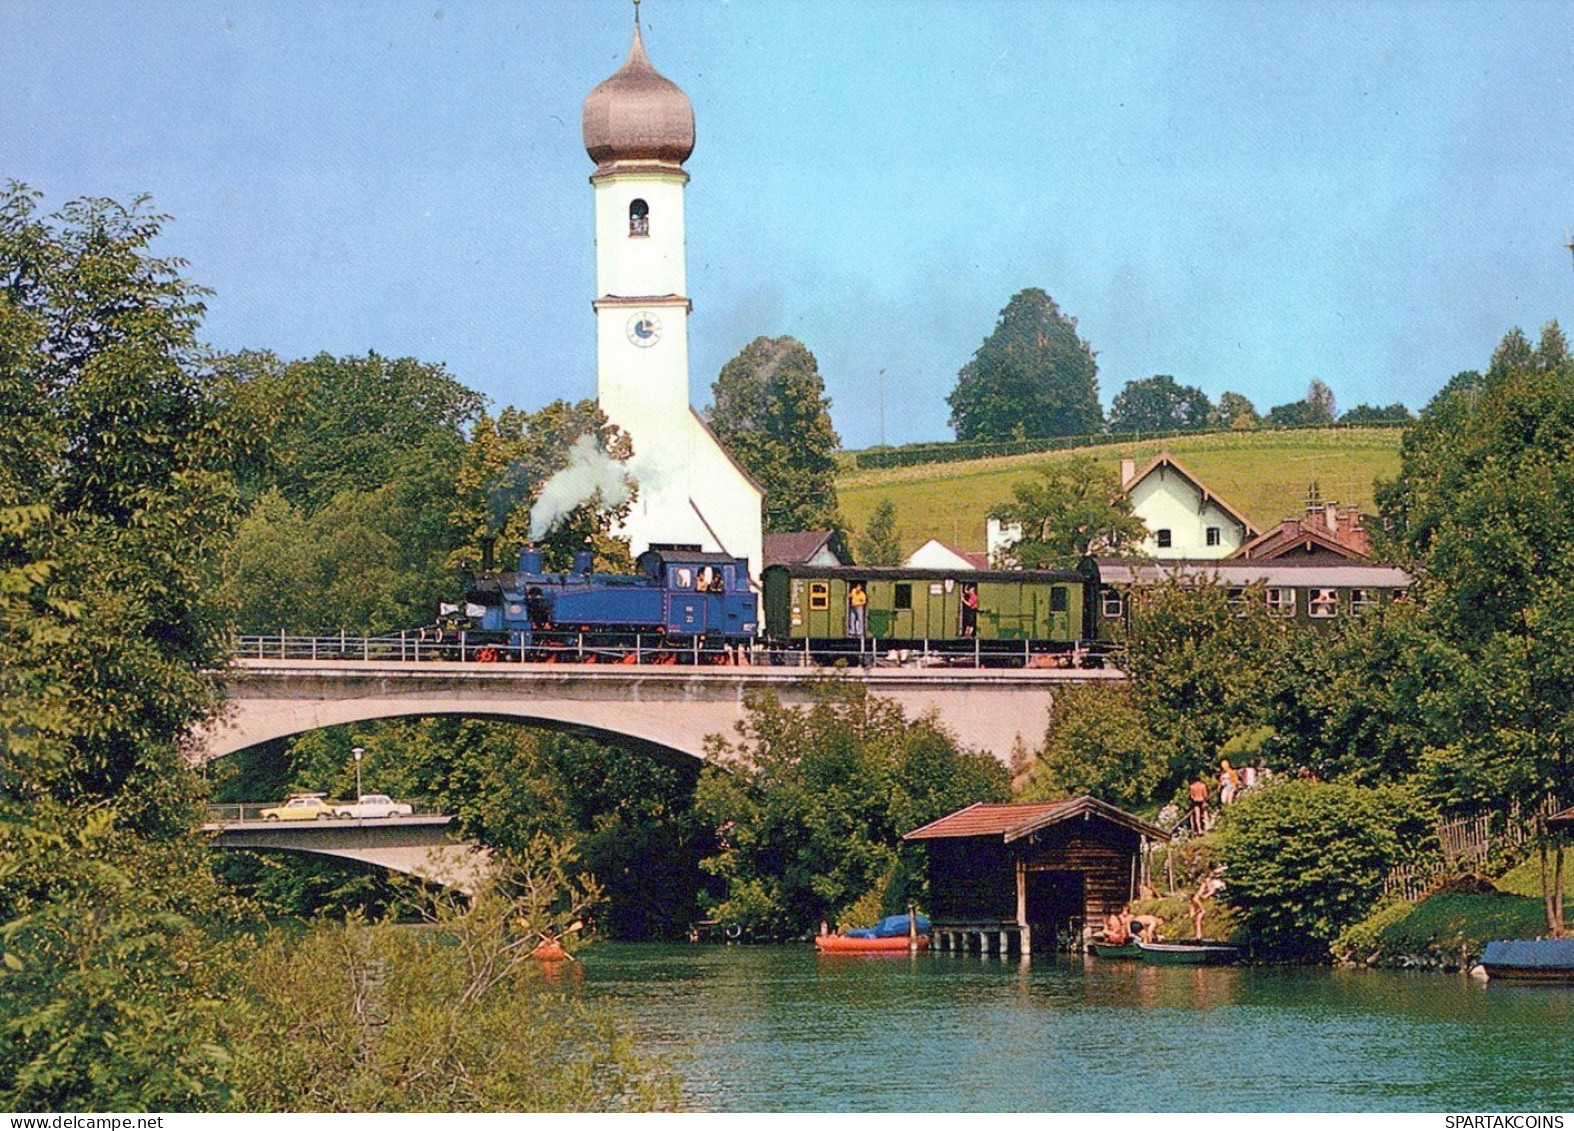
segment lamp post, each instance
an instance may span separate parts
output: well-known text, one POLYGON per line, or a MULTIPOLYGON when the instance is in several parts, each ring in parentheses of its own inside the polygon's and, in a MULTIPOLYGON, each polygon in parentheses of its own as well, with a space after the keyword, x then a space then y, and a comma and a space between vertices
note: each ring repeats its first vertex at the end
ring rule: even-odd
POLYGON ((356 800, 359 801, 362 794, 361 781, 361 763, 364 750, 360 747, 356 747, 351 750, 355 760, 356 778, 356 800))

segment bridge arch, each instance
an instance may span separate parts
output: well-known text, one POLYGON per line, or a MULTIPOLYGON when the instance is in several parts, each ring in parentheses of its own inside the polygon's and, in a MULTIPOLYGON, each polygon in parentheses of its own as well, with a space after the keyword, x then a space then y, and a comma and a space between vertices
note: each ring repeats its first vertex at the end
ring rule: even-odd
MULTIPOLYGON (((781 667, 690 668, 582 667, 382 661, 245 659, 236 661, 226 676, 230 700, 225 715, 195 742, 194 758, 208 760, 274 739, 334 726, 386 718, 451 715, 504 719, 596 736, 625 745, 643 745, 703 759, 707 734, 731 735, 746 715, 746 699, 751 691, 772 691, 786 704, 808 704, 828 677, 813 671, 781 667)), ((859 681, 872 693, 900 702, 911 719, 932 712, 966 747, 986 750, 1006 763, 1018 742, 1036 748, 1047 726, 1054 688, 1066 683, 1123 678, 1114 671, 1030 670, 870 669, 838 676, 859 681)))

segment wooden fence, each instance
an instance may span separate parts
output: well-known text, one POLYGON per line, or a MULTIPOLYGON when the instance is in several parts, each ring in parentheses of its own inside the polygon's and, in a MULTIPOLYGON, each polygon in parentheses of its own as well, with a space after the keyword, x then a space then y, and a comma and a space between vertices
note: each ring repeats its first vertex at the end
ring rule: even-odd
POLYGON ((1550 794, 1527 812, 1516 800, 1506 813, 1483 813, 1440 822, 1436 830, 1442 857, 1394 867, 1383 879, 1383 892, 1410 902, 1418 902, 1447 877, 1480 868, 1497 852, 1522 845, 1534 836, 1536 816, 1550 816, 1562 808, 1556 796, 1550 794))

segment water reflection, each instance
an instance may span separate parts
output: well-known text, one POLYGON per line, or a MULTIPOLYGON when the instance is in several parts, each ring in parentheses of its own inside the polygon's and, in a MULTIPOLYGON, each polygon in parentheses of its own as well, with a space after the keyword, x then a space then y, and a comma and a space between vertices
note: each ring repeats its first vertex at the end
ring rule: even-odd
POLYGON ((585 952, 584 996, 609 1001, 632 1018, 643 1038, 677 1061, 695 1109, 784 1111, 995 1110, 1567 1110, 1574 1105, 1570 1020, 1574 1020, 1574 988, 1487 986, 1456 976, 1353 970, 1155 966, 1059 956, 1025 962, 973 955, 817 956, 807 948, 606 945, 585 952))

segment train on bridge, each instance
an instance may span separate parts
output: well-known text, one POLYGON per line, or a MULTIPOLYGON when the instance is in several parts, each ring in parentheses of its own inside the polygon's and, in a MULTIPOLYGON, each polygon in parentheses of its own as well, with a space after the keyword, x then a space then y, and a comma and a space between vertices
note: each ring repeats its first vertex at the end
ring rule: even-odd
POLYGON ((767 662, 964 662, 993 666, 1099 666, 1128 630, 1131 590, 1167 580, 1200 580, 1226 586, 1234 600, 1263 600, 1275 615, 1316 624, 1358 614, 1404 595, 1411 578, 1398 568, 1352 563, 1175 562, 1088 558, 1075 570, 947 570, 858 566, 771 565, 763 571, 763 595, 751 585, 746 561, 685 546, 657 546, 640 555, 633 574, 596 573, 589 551, 579 553, 569 571, 546 572, 539 551, 525 547, 515 570, 484 570, 473 578, 461 603, 441 606, 440 620, 451 641, 461 636, 475 659, 591 658, 624 662, 724 662, 746 656, 767 662))

